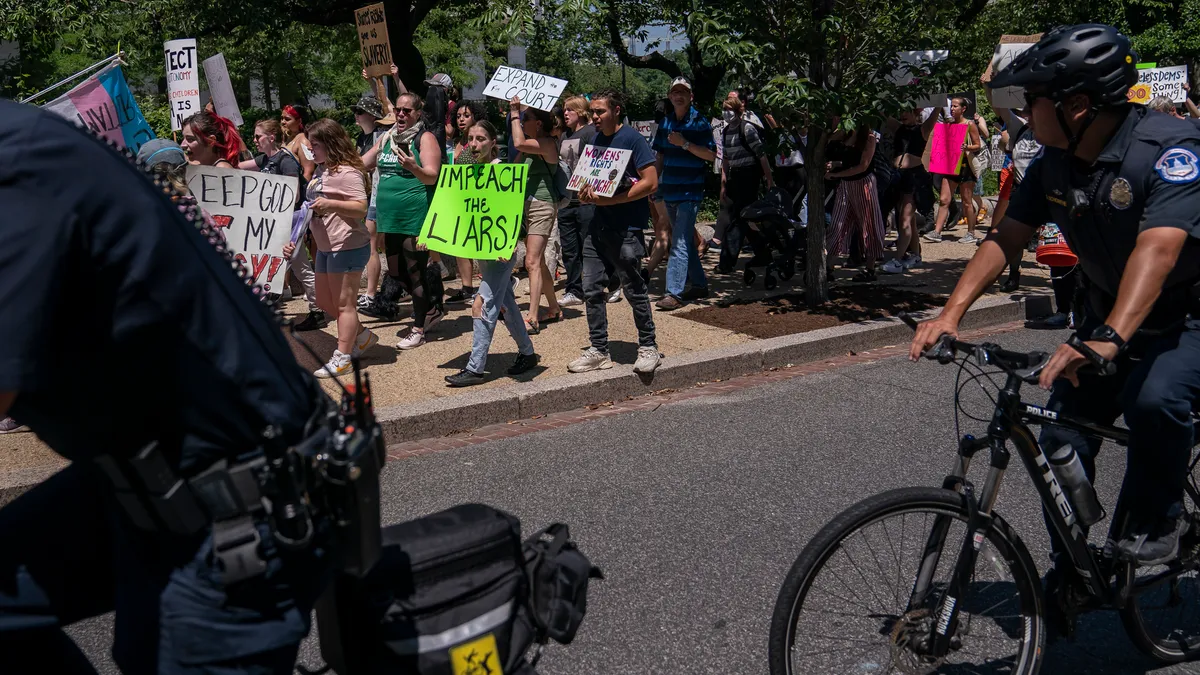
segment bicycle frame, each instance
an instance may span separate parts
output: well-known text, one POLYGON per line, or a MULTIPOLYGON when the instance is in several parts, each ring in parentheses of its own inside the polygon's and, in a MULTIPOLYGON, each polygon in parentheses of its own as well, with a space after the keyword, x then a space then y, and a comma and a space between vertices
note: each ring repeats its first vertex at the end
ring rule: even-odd
MULTIPOLYGON (((1090 595, 1107 605, 1119 607, 1130 599, 1129 589, 1123 585, 1111 586, 1108 580, 1115 570, 1115 559, 1106 559, 1095 555, 1067 497, 1050 467, 1048 458, 1027 425, 1049 423, 1124 445, 1128 445, 1128 431, 1022 402, 1019 392, 1023 379, 1010 372, 996 402, 996 407, 985 439, 965 438, 961 441, 954 468, 942 486, 961 492, 966 496, 970 515, 966 533, 955 569, 937 612, 930 648, 932 656, 942 657, 949 651, 959 612, 958 600, 971 581, 980 549, 992 519, 992 510, 1011 457, 1006 442, 1010 440, 1032 479, 1048 518, 1063 544, 1063 551, 1087 586, 1090 595), (976 500, 973 486, 965 479, 973 456, 985 447, 990 449, 990 468, 984 485, 976 500)), ((932 590, 932 579, 936 572, 951 520, 949 516, 939 516, 933 524, 909 602, 908 611, 923 604, 932 590)), ((1123 511, 1119 502, 1111 520, 1110 535, 1125 527, 1123 511)))

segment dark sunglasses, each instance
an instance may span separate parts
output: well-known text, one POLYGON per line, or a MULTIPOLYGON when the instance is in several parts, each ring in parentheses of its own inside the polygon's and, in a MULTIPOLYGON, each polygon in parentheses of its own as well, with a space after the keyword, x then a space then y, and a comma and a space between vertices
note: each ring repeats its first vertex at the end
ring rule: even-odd
POLYGON ((407 115, 415 112, 415 108, 401 107, 398 106, 393 109, 396 111, 407 115))
POLYGON ((589 113, 595 116, 600 116, 607 112, 607 109, 589 109, 589 113))

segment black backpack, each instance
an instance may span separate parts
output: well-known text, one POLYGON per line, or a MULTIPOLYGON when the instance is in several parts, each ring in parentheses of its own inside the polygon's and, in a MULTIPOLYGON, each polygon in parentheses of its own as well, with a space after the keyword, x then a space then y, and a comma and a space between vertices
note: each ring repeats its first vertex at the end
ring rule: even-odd
POLYGON ((384 555, 364 580, 341 575, 317 603, 322 657, 338 675, 401 673, 416 675, 448 675, 477 674, 535 675, 534 667, 547 638, 566 644, 572 640, 585 613, 588 579, 601 575, 571 542, 565 525, 553 524, 522 544, 518 519, 484 504, 465 504, 419 519, 387 527, 383 532, 384 555))

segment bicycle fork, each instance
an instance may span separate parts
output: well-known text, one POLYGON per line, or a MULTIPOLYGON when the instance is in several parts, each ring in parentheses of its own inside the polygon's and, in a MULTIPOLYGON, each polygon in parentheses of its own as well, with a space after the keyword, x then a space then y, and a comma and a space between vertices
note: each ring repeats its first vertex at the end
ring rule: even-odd
MULTIPOLYGON (((954 470, 943 483, 944 488, 957 491, 964 495, 969 514, 967 529, 951 579, 937 607, 928 646, 928 655, 937 658, 944 656, 952 647, 952 638, 956 633, 961 598, 972 580, 977 559, 992 521, 992 510, 999 492, 999 486, 1011 458, 1002 435, 990 433, 987 439, 977 439, 967 436, 961 440, 954 470), (976 500, 973 485, 965 479, 973 454, 986 447, 991 447, 990 469, 981 494, 976 500)), ((910 598, 907 611, 924 605, 933 589, 933 579, 938 567, 952 518, 948 516, 937 516, 927 540, 922 559, 910 598)))

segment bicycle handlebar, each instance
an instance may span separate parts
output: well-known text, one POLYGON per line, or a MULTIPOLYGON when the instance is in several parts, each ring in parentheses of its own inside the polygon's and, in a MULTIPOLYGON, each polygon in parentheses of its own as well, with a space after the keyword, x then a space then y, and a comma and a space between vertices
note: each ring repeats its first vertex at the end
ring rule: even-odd
MULTIPOLYGON (((1034 351, 1026 353, 1006 350, 994 344, 987 343, 978 345, 962 341, 948 334, 943 334, 934 345, 923 353, 924 358, 935 360, 944 365, 952 363, 960 352, 974 356, 980 365, 994 365, 1019 377, 1028 384, 1037 384, 1040 373, 1050 361, 1050 354, 1040 351, 1034 351)), ((906 313, 899 313, 898 318, 915 331, 919 322, 906 313)))

